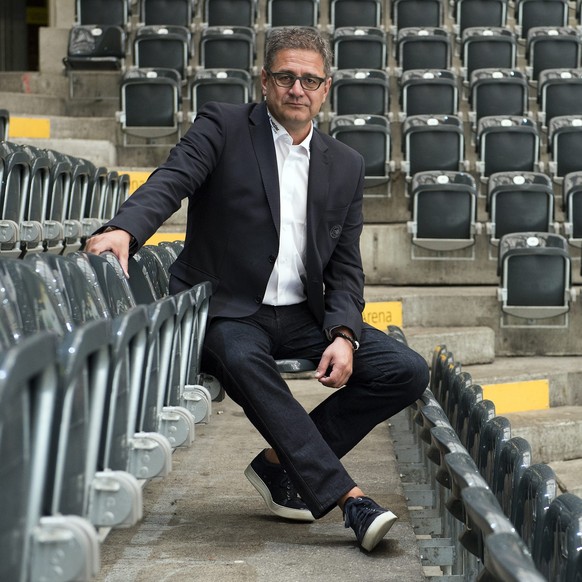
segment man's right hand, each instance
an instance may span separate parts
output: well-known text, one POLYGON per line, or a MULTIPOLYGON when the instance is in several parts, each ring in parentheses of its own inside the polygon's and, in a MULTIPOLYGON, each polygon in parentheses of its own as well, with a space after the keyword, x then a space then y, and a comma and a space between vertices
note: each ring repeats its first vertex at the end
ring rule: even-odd
POLYGON ((129 277, 128 272, 129 249, 132 235, 126 231, 121 229, 114 229, 90 237, 87 241, 84 250, 89 253, 100 254, 110 251, 117 257, 126 276, 129 277))

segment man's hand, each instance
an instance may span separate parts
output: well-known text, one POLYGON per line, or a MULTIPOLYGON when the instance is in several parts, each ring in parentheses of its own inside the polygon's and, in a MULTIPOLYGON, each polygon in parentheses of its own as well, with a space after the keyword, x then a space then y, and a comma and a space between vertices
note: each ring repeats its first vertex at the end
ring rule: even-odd
POLYGON ((126 276, 129 277, 128 272, 128 268, 129 248, 132 236, 127 231, 120 229, 115 229, 92 236, 87 241, 84 250, 90 253, 99 254, 110 251, 117 257, 126 276))
POLYGON ((323 354, 314 376, 324 385, 333 388, 339 388, 345 385, 352 374, 353 358, 353 349, 350 343, 341 337, 337 337, 326 349, 323 354))

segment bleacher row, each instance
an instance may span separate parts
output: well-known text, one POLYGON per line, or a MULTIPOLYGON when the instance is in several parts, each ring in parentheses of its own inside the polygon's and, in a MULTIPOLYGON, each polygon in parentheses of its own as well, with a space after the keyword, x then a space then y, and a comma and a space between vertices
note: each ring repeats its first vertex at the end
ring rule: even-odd
POLYGON ((100 545, 111 528, 130 527, 142 518, 142 486, 149 480, 166 476, 171 469, 173 448, 192 445, 197 422, 207 422, 211 413, 211 399, 221 396, 215 382, 202 386, 199 364, 211 287, 206 282, 176 296, 168 296, 168 270, 182 243, 168 243, 158 246, 145 246, 130 261, 130 280, 126 279, 114 255, 89 255, 78 250, 65 256, 48 252, 26 254, 23 259, 0 257, 0 479, 2 483, 0 538, 0 579, 9 581, 50 580, 91 580, 100 569, 100 545))
MULTIPOLYGON (((582 578, 582 499, 570 493, 558 494, 556 477, 550 465, 534 462, 529 442, 521 437, 512 437, 510 421, 505 417, 496 415, 494 402, 483 398, 483 390, 462 367, 445 345, 437 345, 433 351, 430 385, 417 403, 390 421, 413 524, 417 533, 425 565, 440 566, 443 576, 431 579, 530 582, 545 580, 556 582, 573 582, 582 578)), ((406 341, 401 331, 394 327, 389 333, 401 341, 406 341)))

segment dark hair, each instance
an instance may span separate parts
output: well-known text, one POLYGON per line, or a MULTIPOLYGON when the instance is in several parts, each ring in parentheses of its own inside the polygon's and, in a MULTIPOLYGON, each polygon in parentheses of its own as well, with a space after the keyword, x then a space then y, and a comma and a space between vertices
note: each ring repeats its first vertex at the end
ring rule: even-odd
POLYGON ((309 27, 275 27, 267 34, 265 45, 265 49, 264 68, 270 71, 276 55, 279 51, 288 49, 303 50, 310 50, 319 53, 323 59, 324 73, 326 77, 330 76, 332 64, 332 52, 329 42, 317 29, 309 27))

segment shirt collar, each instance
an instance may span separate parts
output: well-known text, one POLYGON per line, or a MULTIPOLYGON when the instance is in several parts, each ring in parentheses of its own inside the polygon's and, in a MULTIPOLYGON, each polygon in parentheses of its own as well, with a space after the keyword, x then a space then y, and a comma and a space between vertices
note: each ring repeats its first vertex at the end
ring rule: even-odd
MULTIPOLYGON (((269 121, 271 128, 274 141, 280 140, 283 136, 287 136, 287 140, 291 145, 293 142, 292 138, 286 129, 279 123, 274 119, 268 110, 268 115, 269 121)), ((306 138, 297 146, 302 146, 305 150, 309 158, 310 156, 310 143, 313 135, 313 131, 314 125, 311 121, 310 130, 306 138)))

